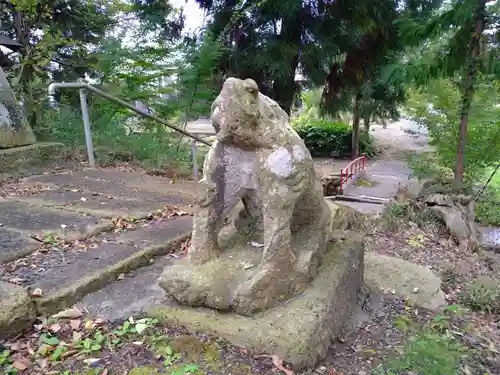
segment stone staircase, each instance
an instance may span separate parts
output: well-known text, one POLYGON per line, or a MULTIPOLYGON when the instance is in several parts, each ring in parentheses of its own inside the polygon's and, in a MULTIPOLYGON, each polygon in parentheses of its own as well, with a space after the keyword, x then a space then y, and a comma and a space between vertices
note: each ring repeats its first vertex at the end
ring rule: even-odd
POLYGON ((190 237, 192 226, 191 208, 198 185, 190 181, 175 182, 163 177, 150 176, 141 171, 130 169, 89 169, 80 171, 65 171, 28 177, 14 184, 3 185, 0 189, 0 257, 0 336, 16 333, 29 326, 37 315, 51 315, 76 304, 91 314, 108 319, 117 319, 144 312, 150 304, 164 302, 165 294, 157 285, 157 279, 163 268, 190 237))

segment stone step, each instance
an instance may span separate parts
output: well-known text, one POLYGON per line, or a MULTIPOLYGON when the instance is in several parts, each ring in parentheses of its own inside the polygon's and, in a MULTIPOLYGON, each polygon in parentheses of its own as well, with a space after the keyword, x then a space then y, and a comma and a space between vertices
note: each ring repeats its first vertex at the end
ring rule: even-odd
POLYGON ((165 267, 171 264, 172 257, 169 255, 157 257, 152 265, 138 269, 129 273, 122 279, 109 284, 97 291, 87 295, 74 306, 82 311, 87 311, 91 316, 109 321, 113 321, 126 319, 132 316, 139 316, 143 314, 147 314, 152 308, 163 306, 166 304, 175 303, 158 284, 158 280, 165 267))
POLYGON ((104 218, 125 217, 144 218, 150 213, 168 206, 174 206, 178 207, 184 211, 192 212, 192 208, 188 200, 169 195, 149 193, 139 199, 109 196, 82 189, 74 189, 55 187, 49 187, 45 190, 39 191, 26 196, 13 196, 7 197, 7 199, 42 206, 66 210, 104 218))
POLYGON ((143 266, 148 266, 154 257, 167 254, 181 246, 182 242, 189 238, 192 228, 192 216, 182 216, 174 219, 159 221, 137 229, 123 232, 117 235, 103 234, 88 241, 78 242, 68 249, 57 246, 47 252, 37 252, 14 263, 7 264, 0 268, 0 274, 5 281, 20 283, 36 294, 43 294, 34 298, 38 314, 44 314, 49 315, 73 305, 88 294, 96 291, 117 280, 121 275, 143 266))
POLYGON ((86 238, 112 228, 112 221, 107 219, 81 213, 49 208, 23 202, 0 198, 0 264, 22 257, 36 250, 40 245, 39 241, 34 241, 32 237, 41 239, 45 236, 50 234, 66 240, 74 240, 86 238))
POLYGON ((196 198, 199 187, 199 184, 193 181, 179 180, 174 180, 168 178, 148 175, 140 171, 113 169, 86 169, 81 171, 74 171, 63 173, 42 175, 30 177, 23 179, 21 183, 28 184, 39 184, 47 186, 54 186, 65 187, 69 189, 84 190, 98 193, 101 195, 131 199, 148 200, 154 201, 160 194, 168 196, 179 201, 191 203, 196 198))

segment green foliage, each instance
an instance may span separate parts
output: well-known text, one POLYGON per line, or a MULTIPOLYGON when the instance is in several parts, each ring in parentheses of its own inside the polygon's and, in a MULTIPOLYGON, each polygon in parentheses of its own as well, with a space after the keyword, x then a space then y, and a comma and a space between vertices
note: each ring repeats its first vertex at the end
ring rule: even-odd
MULTIPOLYGON (((293 120, 293 124, 298 134, 304 141, 306 146, 314 157, 347 157, 351 155, 352 149, 352 128, 346 124, 334 122, 320 118, 309 118, 306 116, 301 116, 293 120)), ((375 152, 371 136, 367 133, 362 133, 360 139, 360 152, 365 153, 369 156, 373 156, 375 152)))
POLYGON ((450 321, 455 317, 462 314, 464 309, 457 306, 447 306, 443 314, 436 315, 430 323, 423 327, 419 327, 406 316, 401 316, 396 319, 396 326, 401 330, 406 333, 407 339, 404 345, 399 351, 400 354, 391 359, 385 364, 380 366, 373 371, 373 375, 396 375, 410 373, 430 375, 459 374, 460 363, 467 358, 466 347, 452 334, 450 321))
POLYGON ((495 279, 489 279, 483 278, 475 281, 467 286, 464 291, 459 294, 459 299, 461 303, 475 311, 480 311, 492 314, 496 314, 500 313, 500 291, 499 280, 495 279))
MULTIPOLYGON (((174 175, 188 175, 192 167, 191 151, 189 142, 179 140, 179 136, 174 132, 159 128, 135 133, 131 133, 124 125, 128 122, 127 116, 116 114, 112 117, 102 116, 93 119, 92 124, 93 142, 96 152, 96 161, 103 163, 107 163, 119 161, 132 161, 148 168, 160 168, 171 170, 174 175)), ((38 128, 39 139, 48 139, 64 143, 70 152, 78 152, 84 155, 85 145, 85 140, 81 115, 77 110, 67 106, 61 106, 59 111, 46 109, 40 122, 44 124, 44 128, 38 128)), ((203 159, 203 153, 200 148, 199 157, 203 159)))
POLYGON ((2 351, 4 352, 0 352, 0 369, 4 375, 13 375, 18 373, 17 368, 16 370, 13 366, 13 362, 10 355, 10 352, 6 350, 2 351))
MULTIPOLYGON (((462 101, 459 88, 450 80, 443 79, 431 82, 424 90, 411 90, 408 99, 406 110, 413 119, 428 128, 431 138, 431 144, 436 148, 439 158, 439 163, 449 168, 454 168, 456 160, 456 155, 461 106, 462 101)), ((500 101, 500 87, 496 82, 483 82, 479 84, 473 100, 469 120, 466 151, 465 168, 469 179, 482 174, 485 168, 496 165, 500 151, 500 109, 497 105, 500 101)))
POLYGON ((396 202, 391 202, 387 207, 385 213, 385 221, 389 229, 394 230, 398 228, 403 221, 404 221, 410 210, 410 208, 408 205, 396 202))

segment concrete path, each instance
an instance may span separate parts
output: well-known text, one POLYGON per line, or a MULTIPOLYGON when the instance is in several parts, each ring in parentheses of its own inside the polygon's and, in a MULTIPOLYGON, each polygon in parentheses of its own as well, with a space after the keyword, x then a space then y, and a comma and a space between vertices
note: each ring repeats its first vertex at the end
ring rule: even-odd
MULTIPOLYGON (((188 240, 192 229, 192 205, 197 194, 198 184, 189 181, 175 182, 163 177, 150 176, 141 171, 120 169, 90 169, 81 171, 65 171, 28 177, 16 183, 0 186, 0 286, 0 290, 11 290, 16 284, 25 287, 33 296, 32 301, 38 314, 51 314, 71 306, 86 296, 118 280, 124 279, 127 274, 141 267, 147 266, 182 247, 182 243, 188 240)), ((121 302, 126 305, 133 304, 137 296, 129 294, 121 302)))

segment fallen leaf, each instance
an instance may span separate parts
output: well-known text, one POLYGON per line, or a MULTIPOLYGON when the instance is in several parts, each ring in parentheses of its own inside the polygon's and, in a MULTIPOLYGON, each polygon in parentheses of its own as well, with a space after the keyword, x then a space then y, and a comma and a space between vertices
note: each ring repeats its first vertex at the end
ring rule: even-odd
POLYGON ((125 275, 126 274, 122 273, 117 277, 117 280, 121 280, 125 279, 125 275))
POLYGON ((55 333, 59 332, 61 329, 61 325, 56 323, 54 324, 53 324, 48 327, 50 331, 54 332, 55 333))
POLYGON ((104 369, 100 374, 101 375, 108 375, 108 369, 104 369))
POLYGON ((143 345, 143 342, 141 341, 135 341, 131 343, 134 343, 132 344, 139 346, 143 345))
POLYGON ((52 316, 53 318, 60 319, 75 319, 80 318, 83 314, 80 310, 75 307, 74 307, 67 309, 60 312, 52 316))
POLYGON ((39 297, 43 296, 43 291, 41 290, 43 289, 37 288, 33 290, 31 294, 32 297, 39 297))
POLYGON ((36 362, 39 367, 43 369, 47 367, 48 367, 49 361, 49 359, 47 358, 40 358, 42 359, 37 359, 36 362))
POLYGON ((275 355, 257 355, 254 357, 259 358, 271 358, 272 362, 276 369, 280 370, 281 371, 287 375, 294 375, 293 371, 284 367, 283 362, 283 361, 279 356, 275 355))
POLYGON ((295 373, 291 370, 287 369, 283 366, 283 360, 276 355, 272 355, 271 357, 273 362, 273 364, 277 369, 282 371, 283 372, 287 375, 292 375, 295 373))
POLYGON ((19 359, 14 361, 12 366, 16 369, 20 371, 23 371, 27 369, 29 365, 29 361, 27 359, 23 358, 24 359, 19 359))
POLYGON ((88 365, 90 365, 90 366, 95 364, 101 361, 100 360, 99 358, 87 358, 89 359, 84 359, 83 362, 88 365))
POLYGON ((9 345, 6 344, 5 346, 6 346, 12 351, 19 351, 22 347, 21 343, 18 341, 9 345))
POLYGON ((84 325, 84 327, 86 330, 90 330, 94 328, 95 326, 93 321, 91 320, 87 320, 84 325))
POLYGON ((80 327, 81 323, 81 320, 79 319, 73 319, 70 321, 70 325, 72 329, 72 330, 76 330, 80 327))

